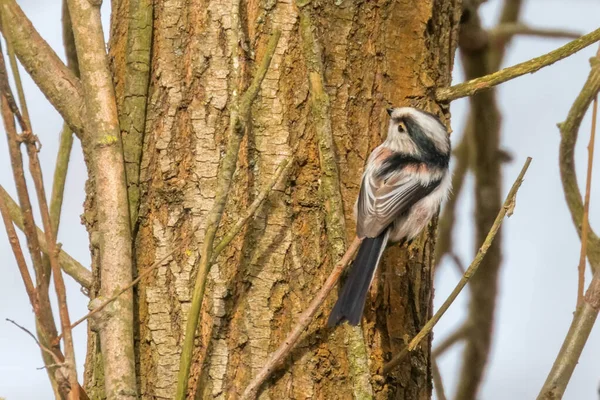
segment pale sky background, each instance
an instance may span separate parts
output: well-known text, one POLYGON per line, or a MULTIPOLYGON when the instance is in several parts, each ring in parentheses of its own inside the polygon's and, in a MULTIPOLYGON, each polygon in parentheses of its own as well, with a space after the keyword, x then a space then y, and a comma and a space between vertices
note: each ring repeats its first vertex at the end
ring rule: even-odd
MULTIPOLYGON (((502 146, 514 156, 514 161, 504 167, 504 194, 508 190, 528 155, 534 159, 518 196, 515 214, 504 223, 503 262, 492 352, 479 400, 534 399, 543 383, 571 322, 576 296, 576 270, 580 246, 562 192, 557 162, 559 134, 555 124, 564 120, 572 102, 580 90, 589 72, 589 60, 598 47, 592 46, 577 54, 539 72, 502 85, 499 90, 499 105, 503 115, 502 146)), ((30 338, 3 320, 10 318, 33 330, 33 316, 3 228, 0 232, 0 254, 5 262, 0 271, 0 395, 8 400, 51 399, 52 394, 45 371, 35 369, 43 364, 38 349, 30 338)), ((535 26, 574 29, 586 34, 600 26, 600 2, 589 0, 525 0, 524 21, 535 26)), ((76 139, 68 178, 59 239, 64 249, 85 265, 89 265, 88 236, 79 219, 84 199, 83 188, 86 176, 80 148, 76 139)), ((46 188, 50 190, 61 119, 28 77, 24 73, 26 91, 34 130, 44 145, 39 157, 45 170, 46 188)), ((564 397, 569 400, 597 399, 600 379, 600 330, 597 326, 592 333, 564 397)), ((24 0, 19 2, 40 33, 63 58, 59 1, 24 0)), ((456 251, 466 263, 470 262, 474 249, 472 223, 472 180, 468 179, 460 204, 458 224, 455 231, 456 251)), ((555 39, 516 38, 508 51, 505 67, 544 53, 566 43, 555 39)), ((466 289, 436 327, 434 345, 462 323, 469 294, 466 289)), ((461 346, 457 346, 439 360, 447 394, 451 399, 460 369, 461 346)), ((459 279, 455 268, 445 261, 437 277, 435 304, 439 307, 459 279)), ((66 276, 71 316, 73 320, 87 312, 87 298, 79 293, 77 284, 66 276)), ((587 154, 586 149, 590 121, 589 114, 582 124, 581 138, 576 155, 580 182, 583 187, 587 154)), ((0 139, 0 183, 15 196, 5 139, 0 139)), ((459 100, 452 104, 453 143, 457 142, 463 127, 467 101, 459 100)), ((74 330, 79 374, 83 372, 86 338, 84 326, 74 330)), ((600 183, 592 190, 591 225, 600 230, 600 214, 596 205, 600 199, 600 183)), ((491 0, 482 7, 484 22, 490 26, 498 13, 499 0, 491 0)), ((456 65, 454 82, 462 82, 461 67, 456 65)), ((105 2, 103 18, 108 23, 108 2, 105 2)), ((594 171, 596 184, 600 173, 598 160, 594 171)))

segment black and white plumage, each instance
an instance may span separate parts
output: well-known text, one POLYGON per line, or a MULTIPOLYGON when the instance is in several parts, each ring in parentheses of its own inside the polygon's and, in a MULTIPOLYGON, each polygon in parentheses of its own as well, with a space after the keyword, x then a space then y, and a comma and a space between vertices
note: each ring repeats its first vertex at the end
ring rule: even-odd
POLYGON ((388 242, 397 242, 404 239, 409 240, 418 235, 436 213, 442 201, 446 198, 451 186, 451 179, 448 167, 451 148, 447 130, 437 117, 427 112, 413 108, 389 108, 390 121, 386 140, 372 152, 368 159, 355 208, 355 214, 357 225, 357 236, 364 239, 359 249, 338 299, 329 317, 328 326, 334 326, 345 320, 356 326, 360 321, 363 311, 367 294, 383 252, 388 242))

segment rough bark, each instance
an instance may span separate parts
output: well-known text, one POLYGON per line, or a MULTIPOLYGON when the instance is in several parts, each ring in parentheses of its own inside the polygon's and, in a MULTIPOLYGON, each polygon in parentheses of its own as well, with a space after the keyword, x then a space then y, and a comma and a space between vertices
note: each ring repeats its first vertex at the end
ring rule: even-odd
MULTIPOLYGON (((199 249, 206 229, 205 217, 214 203, 217 173, 228 137, 232 92, 249 81, 274 29, 283 32, 272 62, 252 111, 252 119, 241 146, 234 182, 216 240, 234 224, 298 142, 296 161, 288 180, 279 183, 254 218, 221 254, 210 273, 197 337, 188 398, 236 398, 283 338, 336 262, 328 235, 327 189, 323 185, 317 120, 311 107, 308 67, 300 33, 300 11, 294 3, 268 1, 241 3, 239 29, 232 17, 232 3, 221 0, 196 1, 164 0, 155 2, 148 101, 140 175, 140 202, 134 254, 138 271, 149 266, 171 250, 172 243, 193 234, 195 244, 141 282, 136 292, 139 333, 135 346, 142 399, 173 399, 184 331, 187 320, 199 249), (233 65, 232 54, 239 54, 239 66, 233 65)), ((456 38, 458 1, 432 0, 419 2, 343 2, 301 4, 311 18, 313 34, 321 47, 323 91, 328 95, 333 154, 338 165, 346 237, 334 237, 341 243, 353 237, 352 209, 364 163, 370 151, 381 142, 387 123, 386 106, 418 106, 448 117, 433 99, 435 88, 449 85, 456 38)), ((369 359, 362 377, 350 377, 354 369, 348 356, 346 329, 324 330, 325 312, 317 315, 296 351, 261 391, 261 398, 350 398, 357 378, 372 387, 374 398, 427 399, 431 394, 430 345, 426 345, 386 380, 376 375, 382 364, 421 328, 431 314, 433 227, 407 249, 396 246, 389 250, 373 289, 362 328, 369 359)), ((111 60, 117 95, 122 97, 126 22, 112 16, 111 60)), ((127 1, 113 2, 114 9, 128 9, 127 1)))

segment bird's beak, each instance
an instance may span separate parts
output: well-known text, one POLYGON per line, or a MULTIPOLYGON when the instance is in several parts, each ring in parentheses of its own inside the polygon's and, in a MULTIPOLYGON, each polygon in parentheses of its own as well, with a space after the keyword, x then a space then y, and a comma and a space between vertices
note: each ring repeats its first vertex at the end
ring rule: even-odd
POLYGON ((391 116, 393 111, 394 111, 394 108, 387 108, 387 110, 386 110, 389 116, 391 116))

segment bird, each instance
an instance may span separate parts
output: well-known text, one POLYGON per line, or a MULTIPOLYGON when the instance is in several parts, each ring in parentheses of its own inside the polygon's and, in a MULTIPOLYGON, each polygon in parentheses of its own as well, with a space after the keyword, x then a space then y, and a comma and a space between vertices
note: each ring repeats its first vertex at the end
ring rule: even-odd
POLYGON ((347 321, 351 325, 358 325, 362 316, 367 295, 382 255, 388 243, 412 240, 425 228, 451 190, 451 176, 449 169, 451 146, 447 129, 436 115, 420 109, 409 107, 387 108, 389 119, 387 136, 383 143, 373 150, 367 160, 354 210, 358 236, 362 241, 337 300, 329 316, 327 324, 331 328, 347 321))

